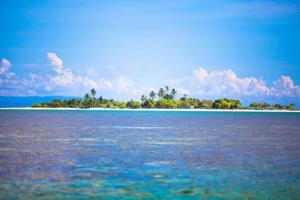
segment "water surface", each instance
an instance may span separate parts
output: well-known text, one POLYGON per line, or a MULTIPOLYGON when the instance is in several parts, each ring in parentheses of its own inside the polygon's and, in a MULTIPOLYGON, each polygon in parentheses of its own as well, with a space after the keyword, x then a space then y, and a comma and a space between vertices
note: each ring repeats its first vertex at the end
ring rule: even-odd
POLYGON ((300 113, 268 113, 202 112, 108 111, 75 111, 67 110, 63 111, 39 110, 0 110, 0 199, 160 199, 269 199, 300 199, 300 113))

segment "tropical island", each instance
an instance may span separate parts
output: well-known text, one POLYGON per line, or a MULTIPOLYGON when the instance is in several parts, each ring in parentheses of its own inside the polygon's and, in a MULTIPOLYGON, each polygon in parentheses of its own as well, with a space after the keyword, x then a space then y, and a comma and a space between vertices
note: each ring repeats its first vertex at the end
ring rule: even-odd
POLYGON ((177 94, 177 89, 171 89, 167 86, 164 88, 160 88, 157 92, 151 91, 148 96, 144 95, 141 96, 140 101, 131 100, 126 102, 127 101, 120 101, 112 99, 106 99, 101 96, 97 98, 95 88, 91 89, 90 93, 86 93, 83 98, 75 98, 62 100, 58 99, 54 99, 50 102, 36 103, 32 104, 32 108, 84 108, 82 109, 95 108, 126 109, 138 109, 142 108, 149 109, 233 109, 242 109, 265 110, 294 110, 296 106, 295 102, 287 105, 277 104, 271 104, 264 102, 255 102, 251 103, 248 107, 242 107, 240 101, 236 99, 232 99, 222 98, 214 100, 201 100, 197 98, 191 98, 185 95, 178 99, 175 98, 177 94))

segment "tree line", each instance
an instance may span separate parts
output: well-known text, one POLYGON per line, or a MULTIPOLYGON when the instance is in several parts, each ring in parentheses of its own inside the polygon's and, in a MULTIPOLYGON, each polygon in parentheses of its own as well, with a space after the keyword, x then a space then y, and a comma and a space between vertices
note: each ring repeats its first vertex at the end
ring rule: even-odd
POLYGON ((293 103, 286 105, 276 104, 272 105, 267 103, 260 103, 254 102, 249 105, 249 107, 242 107, 240 101, 235 99, 220 98, 213 101, 211 100, 201 100, 197 98, 193 98, 183 95, 180 99, 176 99, 177 91, 175 88, 171 89, 167 86, 164 88, 160 88, 157 92, 153 91, 150 91, 149 95, 142 95, 139 101, 132 100, 128 101, 120 101, 112 99, 106 99, 101 96, 97 98, 96 95, 96 91, 93 87, 90 92, 85 94, 83 98, 76 98, 63 100, 55 99, 50 102, 38 103, 32 104, 32 107, 55 108, 63 107, 66 108, 118 108, 122 109, 127 108, 133 109, 144 108, 166 108, 173 109, 171 108, 188 109, 248 109, 246 108, 255 109, 286 109, 293 110, 297 104, 293 103))
POLYGON ((271 109, 281 110, 283 109, 290 110, 294 110, 296 106, 296 104, 295 103, 291 103, 287 105, 276 104, 262 103, 254 102, 249 105, 249 108, 254 109, 262 110, 271 109))

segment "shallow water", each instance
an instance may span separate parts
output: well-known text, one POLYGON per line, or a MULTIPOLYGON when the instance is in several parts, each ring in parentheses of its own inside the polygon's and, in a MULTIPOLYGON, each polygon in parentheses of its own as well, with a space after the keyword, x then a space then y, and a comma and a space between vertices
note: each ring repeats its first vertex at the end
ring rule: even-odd
POLYGON ((300 199, 300 113, 247 113, 225 112, 185 112, 121 111, 84 111, 0 110, 0 199, 109 199, 264 199, 300 199))

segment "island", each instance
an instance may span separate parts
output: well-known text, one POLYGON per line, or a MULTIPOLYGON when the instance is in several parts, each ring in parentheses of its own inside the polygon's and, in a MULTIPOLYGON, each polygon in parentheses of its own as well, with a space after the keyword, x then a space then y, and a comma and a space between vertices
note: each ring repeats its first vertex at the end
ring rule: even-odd
POLYGON ((197 98, 192 98, 185 95, 178 99, 175 98, 177 94, 177 90, 173 88, 171 91, 168 85, 164 88, 160 88, 157 92, 151 90, 148 96, 144 95, 141 96, 140 101, 133 100, 127 101, 120 101, 112 99, 106 99, 101 96, 97 98, 96 95, 96 91, 94 88, 90 90, 90 92, 85 94, 83 98, 74 98, 62 100, 58 99, 54 99, 50 102, 36 103, 32 104, 32 108, 80 108, 84 109, 93 108, 124 109, 138 109, 142 108, 147 109, 219 109, 242 110, 250 109, 253 110, 295 110, 296 105, 297 104, 293 102, 287 105, 277 104, 271 104, 264 102, 255 102, 251 103, 248 107, 242 107, 241 102, 236 99, 221 98, 214 100, 206 100, 208 99, 201 100, 197 98))

